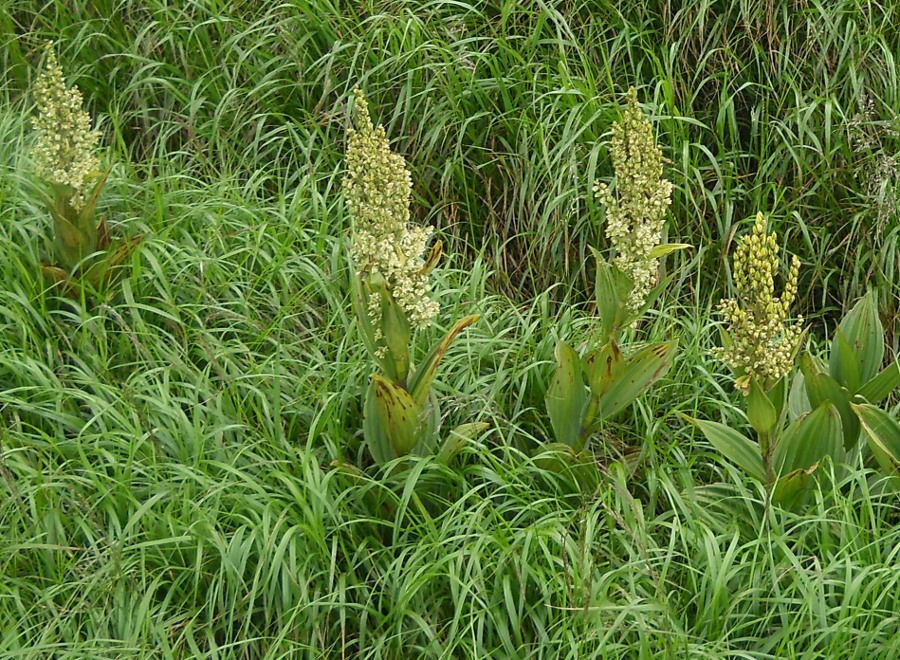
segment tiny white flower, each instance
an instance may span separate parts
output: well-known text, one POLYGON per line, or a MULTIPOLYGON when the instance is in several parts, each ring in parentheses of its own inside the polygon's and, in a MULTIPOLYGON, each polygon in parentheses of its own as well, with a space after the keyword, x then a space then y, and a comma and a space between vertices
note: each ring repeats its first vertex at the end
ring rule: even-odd
POLYGON ((650 122, 642 116, 635 88, 630 88, 622 121, 613 124, 610 152, 616 174, 616 190, 615 194, 604 184, 597 182, 594 186, 595 197, 606 207, 606 233, 616 250, 614 264, 633 281, 633 287, 627 304, 632 311, 640 309, 654 283, 658 260, 650 257, 650 251, 659 244, 667 208, 671 203, 672 183, 662 177, 663 169, 662 153, 655 140, 650 122))
MULTIPOLYGON (((428 296, 431 288, 424 269, 430 241, 434 232, 433 227, 409 226, 409 208, 412 183, 410 173, 402 156, 392 153, 383 126, 373 126, 365 98, 360 90, 355 89, 356 107, 353 127, 348 131, 347 172, 343 180, 343 191, 354 226, 351 253, 360 275, 379 273, 397 303, 406 313, 412 326, 426 327, 438 313, 438 304, 428 296)), ((370 302, 370 314, 376 321, 380 308, 377 300, 370 302)))
POLYGON ((49 42, 45 68, 36 81, 34 92, 38 113, 32 122, 37 133, 37 141, 32 151, 37 175, 53 184, 70 188, 72 192, 70 203, 76 211, 84 205, 85 195, 90 191, 90 183, 99 168, 97 149, 100 133, 91 129, 89 115, 82 108, 82 96, 77 87, 67 88, 52 47, 49 42))

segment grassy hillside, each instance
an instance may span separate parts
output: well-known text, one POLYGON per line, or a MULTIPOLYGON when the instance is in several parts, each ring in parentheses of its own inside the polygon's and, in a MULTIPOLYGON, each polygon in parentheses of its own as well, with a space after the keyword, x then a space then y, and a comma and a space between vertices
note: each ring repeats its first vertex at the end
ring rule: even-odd
MULTIPOLYGON (((655 2, 375 2, 0 2, 0 510, 0 657, 428 658, 893 658, 900 655, 900 507, 864 443, 841 464, 821 463, 806 506, 793 510, 773 505, 769 490, 728 460, 683 415, 749 429, 745 404, 726 366, 709 352, 720 344, 716 303, 734 290, 730 256, 761 210, 787 252, 802 260, 794 314, 805 317, 811 354, 824 356, 838 320, 872 288, 887 345, 884 367, 897 357, 900 272, 898 202, 900 5, 850 0, 655 2), (351 304, 350 219, 342 193, 351 91, 357 84, 412 174, 412 221, 435 226, 447 253, 431 277, 441 311, 431 328, 417 332, 414 362, 466 313, 482 316, 452 344, 435 383, 445 434, 460 423, 485 422, 488 429, 453 456, 374 463, 363 437, 363 403, 373 370, 351 304), (592 248, 609 253, 604 208, 591 193, 595 180, 611 181, 610 134, 628 87, 635 86, 667 161, 664 172, 675 187, 663 238, 694 247, 665 257, 660 275, 675 275, 662 297, 623 342, 628 348, 678 338, 678 355, 667 374, 591 438, 588 453, 561 464, 545 405, 559 338, 581 349, 597 329, 592 248), (113 233, 145 237, 114 286, 69 299, 50 289, 39 268, 52 252, 52 225, 32 163, 34 87, 47 39, 100 130, 111 173, 99 203, 113 233)), ((880 406, 895 418, 898 399, 892 394, 880 406)))

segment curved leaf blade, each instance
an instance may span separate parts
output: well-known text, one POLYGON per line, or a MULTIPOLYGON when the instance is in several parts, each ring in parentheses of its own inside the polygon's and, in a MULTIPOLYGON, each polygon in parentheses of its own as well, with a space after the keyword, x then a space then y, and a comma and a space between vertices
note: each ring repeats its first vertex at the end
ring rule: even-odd
POLYGON ((684 415, 684 417, 690 422, 700 429, 706 438, 721 455, 739 467, 750 476, 762 482, 766 482, 765 469, 758 444, 754 442, 739 432, 721 423, 695 419, 684 415))
POLYGON ((900 424, 888 413, 870 404, 851 404, 854 411, 858 414, 869 447, 882 469, 890 476, 900 476, 900 424))
POLYGON ((773 466, 777 474, 786 475, 798 470, 807 470, 816 465, 826 456, 830 457, 835 466, 844 459, 843 438, 843 431, 839 412, 831 402, 825 401, 810 413, 788 426, 775 446, 773 456, 773 466))
POLYGON ((860 424, 856 415, 850 407, 850 392, 827 374, 822 372, 817 372, 808 355, 801 359, 801 367, 807 394, 812 409, 817 408, 827 401, 834 405, 841 417, 844 439, 844 448, 848 450, 859 442, 860 424))
POLYGON ((552 428, 558 441, 577 451, 580 450, 583 441, 584 421, 585 412, 589 401, 589 394, 584 382, 584 377, 579 356, 575 350, 563 341, 559 341, 555 349, 556 369, 545 397, 545 403, 552 428))
POLYGON ((846 364, 838 365, 852 355, 854 368, 858 381, 857 387, 852 388, 840 378, 836 379, 849 388, 851 392, 855 392, 860 383, 865 383, 872 379, 880 370, 885 351, 883 326, 879 317, 875 292, 870 290, 861 298, 841 321, 831 348, 831 371, 834 376, 836 366, 843 372, 849 366, 846 364), (846 343, 846 347, 840 347, 841 341, 838 336, 846 343))
POLYGON ((625 366, 624 358, 618 345, 614 339, 610 337, 610 340, 600 348, 592 352, 583 359, 583 366, 591 391, 595 397, 600 397, 609 390, 620 376, 625 366))
POLYGON ((600 397, 598 414, 598 418, 609 418, 621 411, 634 401, 638 396, 654 382, 665 374, 672 362, 677 345, 677 340, 646 347, 629 359, 621 370, 613 386, 600 397))
POLYGON ((405 389, 374 373, 372 379, 374 387, 375 413, 390 442, 391 447, 397 456, 403 456, 411 453, 419 438, 421 425, 421 409, 405 389))
POLYGON ((597 262, 595 286, 595 296, 601 327, 601 335, 604 342, 613 336, 622 328, 628 314, 627 305, 628 297, 633 287, 631 280, 614 265, 604 260, 600 254, 595 248, 591 248, 597 262))
POLYGON ((900 362, 893 362, 886 367, 883 371, 860 387, 857 394, 864 398, 867 402, 874 405, 878 405, 900 386, 900 362))
POLYGON ((765 435, 770 435, 773 431, 778 420, 778 414, 772 402, 762 389, 755 377, 750 379, 750 391, 747 398, 748 412, 748 419, 751 425, 758 434, 765 435))
POLYGON ((397 457, 393 449, 376 400, 376 392, 374 378, 369 384, 366 393, 363 415, 363 435, 370 452, 376 464, 382 465, 397 457))
POLYGON ((457 321, 438 344, 434 346, 409 380, 409 391, 417 405, 422 406, 428 395, 440 364, 451 344, 460 333, 479 319, 481 315, 469 315, 457 321))
POLYGON ((774 502, 787 509, 796 510, 805 503, 808 498, 810 487, 813 483, 813 474, 818 466, 818 462, 806 470, 796 470, 779 478, 776 482, 772 496, 774 502))

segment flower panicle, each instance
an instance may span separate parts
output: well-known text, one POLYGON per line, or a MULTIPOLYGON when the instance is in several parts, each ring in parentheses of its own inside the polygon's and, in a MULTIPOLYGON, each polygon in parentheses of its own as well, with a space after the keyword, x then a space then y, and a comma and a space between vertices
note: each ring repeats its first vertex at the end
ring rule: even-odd
POLYGON ((632 87, 628 92, 622 120, 613 124, 610 148, 610 155, 614 165, 616 186, 614 191, 605 184, 597 182, 594 186, 595 197, 606 207, 606 234, 617 252, 613 262, 634 283, 627 305, 632 312, 642 307, 653 285, 659 259, 651 257, 651 251, 659 244, 667 209, 672 200, 673 184, 663 177, 663 154, 655 139, 651 123, 644 116, 639 105, 636 88, 632 87))
MULTIPOLYGON (((357 87, 354 91, 356 104, 352 128, 348 130, 347 171, 343 181, 343 188, 348 210, 353 222, 353 238, 351 253, 360 276, 379 279, 406 313, 412 326, 427 327, 437 314, 438 304, 428 296, 431 290, 426 265, 429 243, 434 233, 433 226, 410 226, 411 175, 402 156, 392 152, 383 125, 374 126, 371 120, 365 96, 357 87)), ((370 313, 375 321, 379 303, 374 298, 370 300, 370 313)))
POLYGON ((32 121, 37 134, 37 140, 32 152, 36 174, 41 178, 68 192, 70 205, 77 211, 82 208, 99 169, 98 146, 100 132, 91 129, 90 116, 84 111, 82 94, 76 86, 67 87, 53 49, 53 43, 49 42, 46 48, 46 63, 34 86, 34 96, 38 112, 32 121))
POLYGON ((796 298, 800 261, 793 255, 780 298, 775 296, 775 277, 780 271, 779 250, 776 233, 766 234, 766 221, 762 213, 758 213, 751 234, 743 238, 733 257, 733 275, 738 297, 723 300, 718 307, 728 325, 729 347, 714 349, 714 353, 739 375, 734 385, 745 392, 751 378, 755 378, 766 387, 773 384, 790 372, 793 367, 797 347, 803 335, 802 316, 790 323, 790 308, 796 298))

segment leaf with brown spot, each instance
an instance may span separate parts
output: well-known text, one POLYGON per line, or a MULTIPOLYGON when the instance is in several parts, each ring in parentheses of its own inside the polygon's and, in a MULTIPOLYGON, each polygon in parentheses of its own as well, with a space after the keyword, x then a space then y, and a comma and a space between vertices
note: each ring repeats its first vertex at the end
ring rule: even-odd
POLYGON ((420 426, 421 408, 405 389, 374 373, 372 379, 374 390, 375 412, 389 440, 394 453, 399 457, 410 453, 418 440, 420 426))
POLYGON ((583 366, 592 392, 595 397, 601 397, 612 387, 624 368, 625 364, 621 350, 614 339, 610 339, 605 345, 586 356, 583 361, 583 366))
POLYGON ((599 404, 598 419, 606 419, 618 413, 629 405, 646 389, 666 372, 671 364, 677 347, 677 340, 646 347, 627 360, 617 376, 612 386, 600 397, 599 404))

